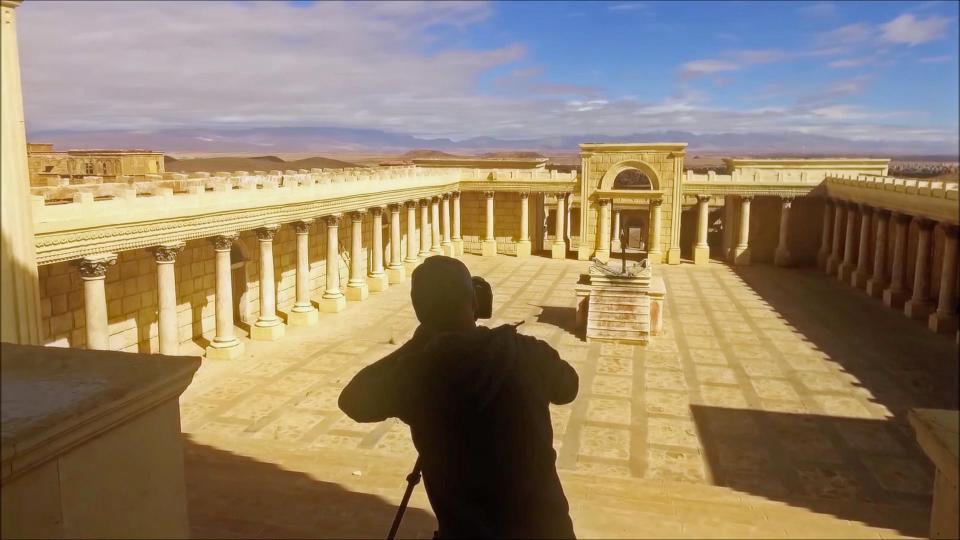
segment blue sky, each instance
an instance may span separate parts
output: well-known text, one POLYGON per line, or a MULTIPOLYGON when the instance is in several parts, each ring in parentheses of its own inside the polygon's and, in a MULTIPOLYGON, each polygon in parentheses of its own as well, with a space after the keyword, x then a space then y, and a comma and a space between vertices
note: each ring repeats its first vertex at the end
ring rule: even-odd
POLYGON ((72 129, 315 125, 374 128, 426 136, 527 138, 585 133, 620 134, 673 129, 700 133, 793 131, 847 138, 947 142, 956 147, 958 135, 958 2, 760 2, 653 2, 365 3, 345 4, 325 2, 212 3, 28 3, 18 10, 28 129, 72 129))

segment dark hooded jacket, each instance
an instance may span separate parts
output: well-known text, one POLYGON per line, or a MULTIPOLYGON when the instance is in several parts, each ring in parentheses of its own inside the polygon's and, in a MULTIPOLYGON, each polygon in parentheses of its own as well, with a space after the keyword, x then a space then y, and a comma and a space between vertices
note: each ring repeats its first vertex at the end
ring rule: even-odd
POLYGON ((578 395, 578 375, 547 343, 518 333, 513 325, 506 325, 491 329, 482 326, 465 332, 433 334, 422 326, 402 348, 360 371, 342 392, 339 402, 341 409, 356 422, 373 422, 396 416, 410 426, 414 444, 419 452, 426 491, 439 523, 440 538, 469 537, 572 538, 574 534, 568 506, 556 471, 549 403, 567 404, 578 395))

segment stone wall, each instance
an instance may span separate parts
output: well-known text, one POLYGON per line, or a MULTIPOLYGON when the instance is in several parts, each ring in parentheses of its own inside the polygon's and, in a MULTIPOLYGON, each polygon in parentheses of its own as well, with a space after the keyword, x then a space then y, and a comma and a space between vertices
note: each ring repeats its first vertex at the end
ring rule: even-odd
MULTIPOLYGON (((516 252, 516 243, 520 235, 520 193, 508 192, 497 192, 494 199, 494 234, 497 244, 497 254, 514 255, 516 252)), ((463 192, 461 196, 461 230, 465 253, 480 254, 482 241, 486 233, 486 198, 482 192, 463 192)), ((537 234, 534 205, 538 203, 532 194, 528 200, 529 219, 528 228, 531 239, 537 234)))

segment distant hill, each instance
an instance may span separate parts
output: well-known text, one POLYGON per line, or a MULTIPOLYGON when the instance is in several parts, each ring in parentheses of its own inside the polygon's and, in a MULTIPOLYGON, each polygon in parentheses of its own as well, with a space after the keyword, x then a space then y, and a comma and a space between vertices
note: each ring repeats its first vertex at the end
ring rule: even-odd
POLYGON ((414 149, 416 150, 411 150, 399 156, 398 159, 434 158, 449 158, 462 157, 438 150, 426 149, 414 149))
POLYGON ((500 151, 498 152, 490 152, 484 153, 479 157, 488 158, 508 158, 531 159, 545 158, 545 156, 537 152, 529 151, 500 151))
POLYGON ((321 157, 313 157, 290 161, 286 161, 275 156, 267 156, 263 157, 222 157, 179 159, 170 158, 165 160, 165 171, 170 172, 186 173, 197 172, 238 171, 239 170, 251 172, 257 170, 289 170, 319 168, 342 168, 359 167, 359 165, 343 161, 321 157))

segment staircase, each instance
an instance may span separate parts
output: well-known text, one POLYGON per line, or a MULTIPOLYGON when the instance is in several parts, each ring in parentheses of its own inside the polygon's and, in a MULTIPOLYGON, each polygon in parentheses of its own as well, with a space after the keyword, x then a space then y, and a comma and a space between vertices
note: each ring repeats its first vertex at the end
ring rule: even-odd
POLYGON ((590 276, 592 280, 587 314, 586 337, 588 342, 596 340, 637 342, 643 344, 647 344, 650 334, 650 297, 637 286, 621 286, 597 276, 590 276))

